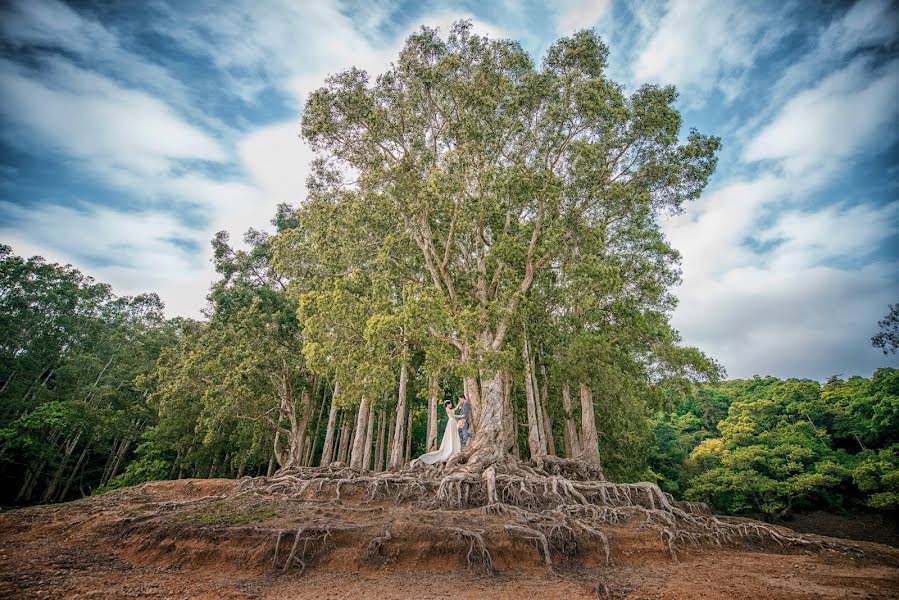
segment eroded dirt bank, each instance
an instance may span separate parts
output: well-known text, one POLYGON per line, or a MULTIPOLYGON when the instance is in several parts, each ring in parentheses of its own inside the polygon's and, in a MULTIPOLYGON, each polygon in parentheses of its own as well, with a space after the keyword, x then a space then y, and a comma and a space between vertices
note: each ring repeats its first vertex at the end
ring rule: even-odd
POLYGON ((668 555, 654 530, 644 529, 635 520, 607 528, 611 560, 607 565, 602 548, 583 547, 553 556, 553 575, 548 575, 545 561, 534 544, 501 533, 501 517, 477 509, 445 511, 369 499, 349 485, 339 499, 310 497, 304 500, 236 494, 238 483, 232 480, 185 480, 153 483, 65 505, 11 511, 0 516, 0 598, 486 598, 715 598, 899 598, 899 550, 859 541, 857 555, 825 551, 787 550, 766 547, 679 549, 676 562, 668 555), (462 532, 482 532, 487 540, 494 573, 486 576, 470 558, 481 549, 462 532))

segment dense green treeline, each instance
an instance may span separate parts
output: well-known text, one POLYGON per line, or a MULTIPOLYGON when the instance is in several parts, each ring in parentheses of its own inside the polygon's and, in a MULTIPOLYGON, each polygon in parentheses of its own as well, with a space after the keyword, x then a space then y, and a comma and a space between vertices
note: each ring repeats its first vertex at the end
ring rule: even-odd
POLYGON ((152 373, 161 349, 174 341, 178 322, 164 320, 160 299, 154 294, 117 298, 107 284, 98 283, 71 267, 48 263, 39 257, 26 259, 13 255, 11 247, 0 246, 0 438, 0 503, 54 502, 87 494, 122 470, 136 440, 158 417, 146 401, 150 388, 145 378, 152 373))
MULTIPOLYGON (((234 477, 269 474, 286 463, 316 465, 348 460, 359 407, 334 399, 334 384, 305 368, 301 316, 307 315, 281 286, 271 263, 272 237, 252 231, 246 236, 248 251, 233 250, 224 234, 213 241, 220 278, 211 289, 206 321, 165 320, 156 295, 117 298, 109 288, 70 268, 15 256, 4 246, 2 262, 2 421, 0 425, 0 469, 4 482, 4 503, 55 502, 142 481, 186 477, 234 477), (331 442, 326 441, 332 411, 331 442)), ((899 369, 881 368, 871 377, 833 378, 827 382, 767 377, 700 384, 665 390, 628 386, 612 361, 593 360, 594 387, 604 400, 595 404, 598 444, 606 476, 619 481, 653 480, 677 498, 707 502, 722 512, 779 515, 809 509, 896 508, 899 503, 899 369)), ((545 403, 553 454, 567 457, 565 393, 558 381, 558 360, 537 350, 532 373, 518 356, 509 369, 509 393, 516 435, 513 453, 528 460, 528 380, 545 403)), ((432 408, 463 393, 462 379, 451 374, 442 378, 436 394, 428 377, 424 353, 410 352, 404 461, 434 446, 428 429, 442 433, 443 421, 432 408)), ((387 469, 399 391, 395 380, 372 405, 369 469, 387 469)), ((285 206, 274 221, 280 232, 296 226, 285 206)), ((578 414, 569 408, 575 429, 580 429, 578 414)))
POLYGON ((723 512, 783 516, 791 511, 817 508, 839 510, 862 506, 887 509, 899 507, 899 370, 881 367, 870 379, 857 376, 844 380, 835 376, 823 385, 816 381, 765 377, 703 385, 676 406, 672 412, 654 419, 653 430, 656 441, 650 456, 650 466, 662 488, 680 498, 707 502, 723 512))

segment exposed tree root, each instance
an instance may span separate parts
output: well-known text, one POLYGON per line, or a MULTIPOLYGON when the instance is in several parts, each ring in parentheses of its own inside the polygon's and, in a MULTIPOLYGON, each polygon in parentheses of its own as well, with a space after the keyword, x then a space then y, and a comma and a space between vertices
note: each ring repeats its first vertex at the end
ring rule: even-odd
MULTIPOLYGON (((641 529, 656 531, 661 550, 677 561, 679 549, 686 547, 753 546, 812 549, 863 556, 862 550, 851 544, 801 535, 787 529, 755 521, 715 516, 704 504, 678 502, 651 483, 618 484, 603 480, 601 472, 576 460, 543 457, 528 464, 506 457, 487 465, 470 461, 434 466, 421 465, 383 473, 357 472, 337 463, 328 468, 285 469, 271 478, 243 478, 236 494, 275 496, 306 502, 320 502, 323 495, 337 508, 376 511, 380 507, 351 507, 341 502, 342 494, 352 493, 355 499, 372 504, 387 501, 411 504, 434 511, 466 511, 479 508, 485 514, 503 516, 507 521, 499 532, 448 527, 450 536, 469 543, 465 558, 468 568, 485 574, 495 571, 487 540, 498 532, 533 543, 549 575, 554 574, 554 557, 573 557, 595 547, 599 562, 608 566, 612 561, 611 543, 603 528, 636 521, 641 529)), ((298 564, 301 574, 308 564, 325 551, 331 535, 328 528, 306 529, 294 533, 291 548, 281 567, 283 573, 298 564)), ((363 562, 372 565, 386 561, 385 542, 394 538, 387 529, 371 540, 362 555, 363 562)), ((286 533, 275 541, 274 567, 279 561, 278 552, 286 533)))
POLYGON ((385 529, 383 534, 372 539, 367 546, 362 558, 364 562, 370 565, 377 565, 387 560, 387 554, 385 546, 385 542, 391 540, 392 536, 389 529, 385 529))
POLYGON ((476 531, 452 527, 447 530, 456 537, 469 542, 469 547, 466 557, 467 564, 470 569, 485 575, 490 575, 494 573, 494 569, 492 559, 487 547, 484 537, 485 532, 481 530, 476 531))

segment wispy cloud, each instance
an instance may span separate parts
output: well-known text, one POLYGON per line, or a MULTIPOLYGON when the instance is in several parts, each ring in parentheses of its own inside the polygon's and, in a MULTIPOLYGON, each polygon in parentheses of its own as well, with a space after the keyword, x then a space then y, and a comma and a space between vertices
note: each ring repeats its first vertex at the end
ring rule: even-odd
POLYGON ((556 29, 560 34, 568 34, 575 30, 594 27, 609 11, 611 7, 611 0, 559 0, 555 5, 557 18, 556 29))
POLYGON ((76 66, 62 59, 55 59, 41 69, 29 70, 9 61, 0 61, 0 86, 5 91, 0 110, 8 120, 28 129, 36 137, 21 137, 12 129, 5 132, 8 142, 30 152, 44 152, 48 148, 84 161, 85 168, 111 177, 119 170, 145 177, 166 175, 179 160, 222 161, 227 154, 218 141, 205 132, 187 122, 165 103, 143 91, 125 87, 106 77, 76 66), (35 145, 35 138, 43 144, 43 148, 35 145))
POLYGON ((788 171, 800 172, 815 167, 839 168, 841 163, 856 155, 864 145, 870 152, 885 148, 894 141, 899 133, 893 126, 899 116, 899 59, 878 68, 868 57, 861 56, 845 67, 829 75, 814 86, 799 93, 787 101, 777 116, 750 141, 743 153, 743 159, 749 161, 778 159, 788 171))
POLYGON ((752 5, 734 0, 671 0, 666 12, 656 24, 645 18, 643 26, 655 28, 637 57, 633 67, 634 77, 637 81, 674 84, 696 103, 701 103, 708 96, 697 92, 697 88, 717 88, 727 101, 732 101, 743 91, 747 74, 760 57, 771 51, 794 26, 791 20, 784 18, 784 8, 773 10, 760 10, 752 5))

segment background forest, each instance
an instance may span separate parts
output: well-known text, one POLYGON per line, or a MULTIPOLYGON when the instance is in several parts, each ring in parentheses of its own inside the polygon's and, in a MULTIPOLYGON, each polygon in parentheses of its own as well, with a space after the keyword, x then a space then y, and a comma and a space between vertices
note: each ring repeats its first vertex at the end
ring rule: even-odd
MULTIPOLYGON (((152 294, 123 298, 71 267, 16 256, 7 245, 0 249, 0 486, 3 505, 59 502, 149 480, 188 477, 237 477, 272 473, 293 451, 296 464, 313 465, 348 459, 359 407, 334 395, 334 385, 321 376, 305 382, 303 319, 314 327, 314 306, 301 310, 283 275, 272 266, 273 239, 255 231, 246 236, 251 251, 233 251, 223 233, 214 242, 220 279, 210 291, 207 320, 164 319, 160 299, 152 294)), ((769 377, 661 387, 633 372, 619 354, 608 352, 594 354, 582 368, 592 373, 597 441, 606 477, 621 481, 653 480, 677 498, 706 501, 722 512, 783 517, 790 512, 821 508, 840 511, 864 507, 895 510, 899 504, 899 370, 880 368, 871 378, 834 376, 827 382, 769 377)), ((514 452, 528 460, 528 406, 539 408, 548 455, 570 456, 582 419, 558 381, 559 358, 553 354, 552 341, 534 336, 528 364, 521 355, 508 375, 517 431, 514 452)), ((408 358, 405 431, 398 453, 401 463, 433 446, 443 423, 434 421, 436 400, 462 394, 461 379, 451 374, 429 381, 423 355, 412 350, 408 358)), ((365 468, 385 470, 393 453, 400 381, 395 380, 374 401, 368 414, 365 468)), ((360 336, 359 353, 345 360, 365 363, 365 315, 342 294, 334 292, 326 302, 345 302, 346 329, 360 336)), ((294 212, 284 206, 274 221, 281 235, 300 227, 294 212)), ((881 323, 880 345, 888 349, 891 321, 881 323)), ((317 357, 315 345, 305 355, 317 357)))

